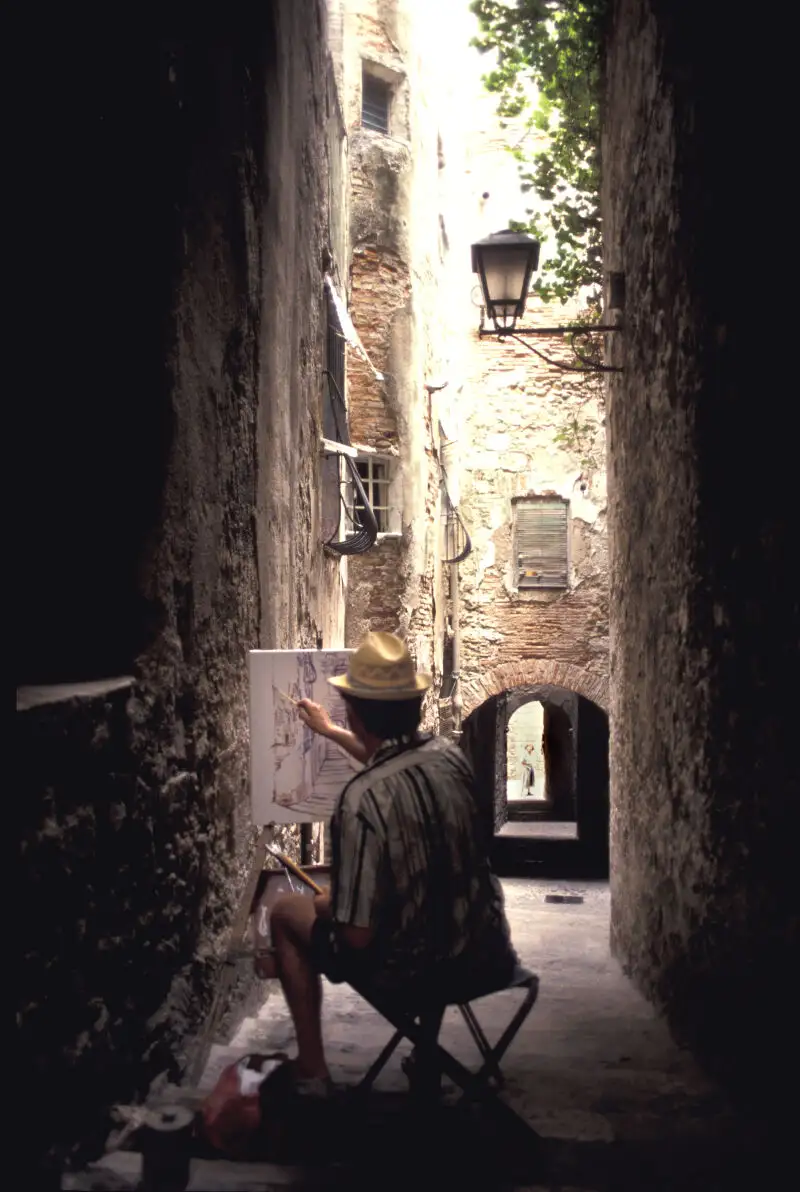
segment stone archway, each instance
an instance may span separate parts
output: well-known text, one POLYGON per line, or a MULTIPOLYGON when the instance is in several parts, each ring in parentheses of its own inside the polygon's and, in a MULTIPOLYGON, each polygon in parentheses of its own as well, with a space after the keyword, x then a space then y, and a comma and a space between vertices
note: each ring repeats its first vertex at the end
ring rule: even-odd
POLYGON ((606 677, 597 675, 568 663, 544 659, 526 659, 518 662, 502 664, 485 673, 462 679, 463 714, 465 718, 486 700, 511 689, 544 684, 572 691, 587 699, 608 714, 608 681, 606 677))

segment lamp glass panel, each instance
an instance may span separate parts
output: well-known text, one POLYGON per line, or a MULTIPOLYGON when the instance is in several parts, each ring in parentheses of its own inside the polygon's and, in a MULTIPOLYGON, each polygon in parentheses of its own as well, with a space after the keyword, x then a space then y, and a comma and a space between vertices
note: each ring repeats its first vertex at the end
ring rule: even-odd
POLYGON ((523 292, 527 273, 530 254, 526 246, 510 248, 484 248, 483 253, 483 265, 486 282, 488 304, 512 307, 520 303, 526 296, 523 292))

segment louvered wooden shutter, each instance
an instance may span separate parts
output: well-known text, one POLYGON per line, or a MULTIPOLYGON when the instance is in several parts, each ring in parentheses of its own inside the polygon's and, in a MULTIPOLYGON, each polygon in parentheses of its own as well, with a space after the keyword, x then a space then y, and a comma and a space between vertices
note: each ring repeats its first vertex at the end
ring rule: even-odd
POLYGON ((362 81, 362 127, 382 133, 388 134, 389 126, 389 112, 390 88, 387 83, 363 72, 362 81))
POLYGON ((517 571, 517 585, 519 589, 542 588, 564 588, 568 586, 568 506, 566 502, 557 500, 536 500, 516 503, 515 508, 515 552, 517 571))

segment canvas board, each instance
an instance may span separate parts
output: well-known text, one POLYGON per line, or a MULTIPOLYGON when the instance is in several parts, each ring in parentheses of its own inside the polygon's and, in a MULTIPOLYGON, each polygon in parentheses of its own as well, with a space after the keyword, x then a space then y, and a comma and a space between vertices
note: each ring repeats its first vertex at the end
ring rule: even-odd
POLYGON ((346 671, 350 650, 255 650, 249 652, 251 783, 252 816, 255 824, 317 822, 329 819, 343 786, 361 766, 337 745, 313 732, 303 724, 296 710, 281 693, 296 699, 308 698, 325 706, 335 723, 346 728, 345 703, 326 679, 346 671))

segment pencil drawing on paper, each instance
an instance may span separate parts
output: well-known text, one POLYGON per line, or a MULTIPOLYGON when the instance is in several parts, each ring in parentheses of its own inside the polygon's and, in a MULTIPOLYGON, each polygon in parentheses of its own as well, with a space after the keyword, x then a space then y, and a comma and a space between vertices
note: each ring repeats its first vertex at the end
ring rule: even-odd
POLYGON ((255 824, 320 821, 329 818, 344 784, 360 766, 329 739, 321 737, 304 725, 297 711, 296 701, 307 698, 324 705, 335 723, 346 727, 345 704, 326 679, 346 671, 350 650, 298 650, 294 651, 250 651, 250 678, 251 796, 255 824))

